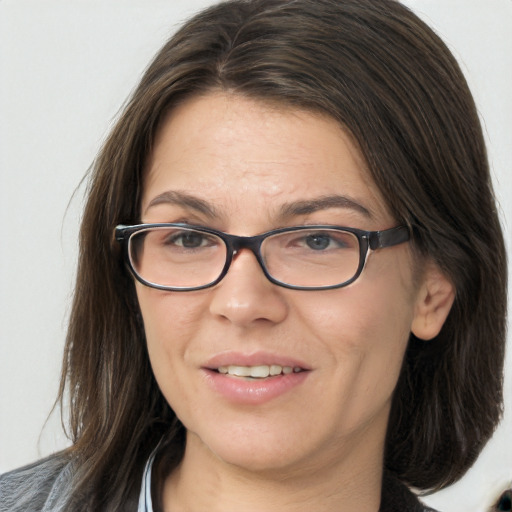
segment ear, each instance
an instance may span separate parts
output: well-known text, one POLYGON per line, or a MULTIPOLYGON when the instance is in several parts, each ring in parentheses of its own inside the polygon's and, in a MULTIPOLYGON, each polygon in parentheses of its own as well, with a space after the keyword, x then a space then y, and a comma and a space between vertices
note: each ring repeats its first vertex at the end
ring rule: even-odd
POLYGON ((442 273, 436 265, 432 263, 428 263, 425 270, 420 288, 416 299, 415 312, 411 328, 412 333, 418 338, 424 340, 429 340, 438 335, 449 313, 455 298, 455 289, 453 285, 442 273))

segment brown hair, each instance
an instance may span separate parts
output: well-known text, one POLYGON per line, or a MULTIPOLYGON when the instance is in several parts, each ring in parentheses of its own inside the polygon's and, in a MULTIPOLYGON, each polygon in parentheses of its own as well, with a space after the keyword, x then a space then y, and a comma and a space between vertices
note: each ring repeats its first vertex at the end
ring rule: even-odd
POLYGON ((358 143, 372 176, 396 218, 412 228, 414 248, 437 264, 456 287, 456 300, 440 335, 428 342, 411 338, 392 406, 384 466, 406 483, 421 489, 437 489, 456 481, 469 468, 492 433, 501 415, 506 303, 506 261, 481 129, 474 102, 456 61, 436 34, 396 0, 234 0, 209 8, 189 21, 157 54, 112 131, 94 166, 80 236, 80 257, 61 385, 61 401, 69 391, 71 431, 74 444, 70 451, 78 463, 72 493, 76 505, 126 509, 129 500, 136 497, 145 460, 163 436, 167 441, 167 459, 159 465, 168 472, 182 457, 185 433, 158 389, 146 353, 145 338, 133 284, 112 235, 116 224, 138 222, 142 172, 162 117, 182 99, 214 90, 224 90, 266 101, 325 113, 339 121, 358 143))

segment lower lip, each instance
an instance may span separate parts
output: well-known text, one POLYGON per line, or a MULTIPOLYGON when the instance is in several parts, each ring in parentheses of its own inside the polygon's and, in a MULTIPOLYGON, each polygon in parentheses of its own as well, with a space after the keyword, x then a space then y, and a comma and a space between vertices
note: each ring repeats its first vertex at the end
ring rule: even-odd
POLYGON ((207 369, 203 369, 207 383, 215 392, 221 395, 229 401, 236 404, 259 405, 272 400, 287 393, 304 382, 310 372, 306 371, 271 377, 263 379, 245 379, 231 376, 207 369))

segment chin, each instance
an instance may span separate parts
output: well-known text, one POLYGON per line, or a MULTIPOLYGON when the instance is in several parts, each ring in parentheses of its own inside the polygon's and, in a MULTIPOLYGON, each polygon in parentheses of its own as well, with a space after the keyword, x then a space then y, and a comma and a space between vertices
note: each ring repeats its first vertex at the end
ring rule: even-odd
POLYGON ((187 438, 187 448, 197 448, 207 451, 215 461, 220 461, 239 470, 274 478, 285 478, 295 473, 304 471, 315 457, 315 453, 322 450, 303 442, 308 437, 288 435, 287 431, 282 429, 264 431, 263 426, 258 428, 246 429, 240 428, 237 432, 225 430, 216 433, 210 431, 204 437, 189 432, 187 438))

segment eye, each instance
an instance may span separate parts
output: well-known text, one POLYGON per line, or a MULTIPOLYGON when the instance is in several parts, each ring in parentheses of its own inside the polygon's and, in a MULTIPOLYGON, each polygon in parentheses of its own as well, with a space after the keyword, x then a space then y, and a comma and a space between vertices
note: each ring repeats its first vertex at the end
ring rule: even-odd
POLYGON ((172 236, 172 241, 174 244, 188 248, 196 248, 201 246, 204 242, 204 238, 201 233, 193 232, 185 232, 180 234, 172 236))
POLYGON ((312 255, 316 253, 321 254, 333 252, 339 254, 340 251, 351 250, 358 250, 358 240, 356 236, 350 232, 338 230, 319 229, 321 230, 304 230, 285 232, 273 237, 272 242, 280 245, 280 250, 295 251, 301 250, 306 254, 312 255))
POLYGON ((166 244, 181 247, 188 249, 195 249, 212 245, 213 241, 211 238, 203 233, 196 231, 183 231, 171 234, 166 240, 166 244))
POLYGON ((329 231, 325 230, 323 231, 306 233, 302 238, 300 245, 308 249, 320 252, 329 250, 352 249, 357 247, 357 238, 351 233, 339 230, 338 232, 333 230, 329 231))
POLYGON ((306 237, 305 240, 306 245, 311 249, 316 250, 324 250, 328 248, 331 244, 332 240, 331 236, 326 234, 311 234, 306 237))

